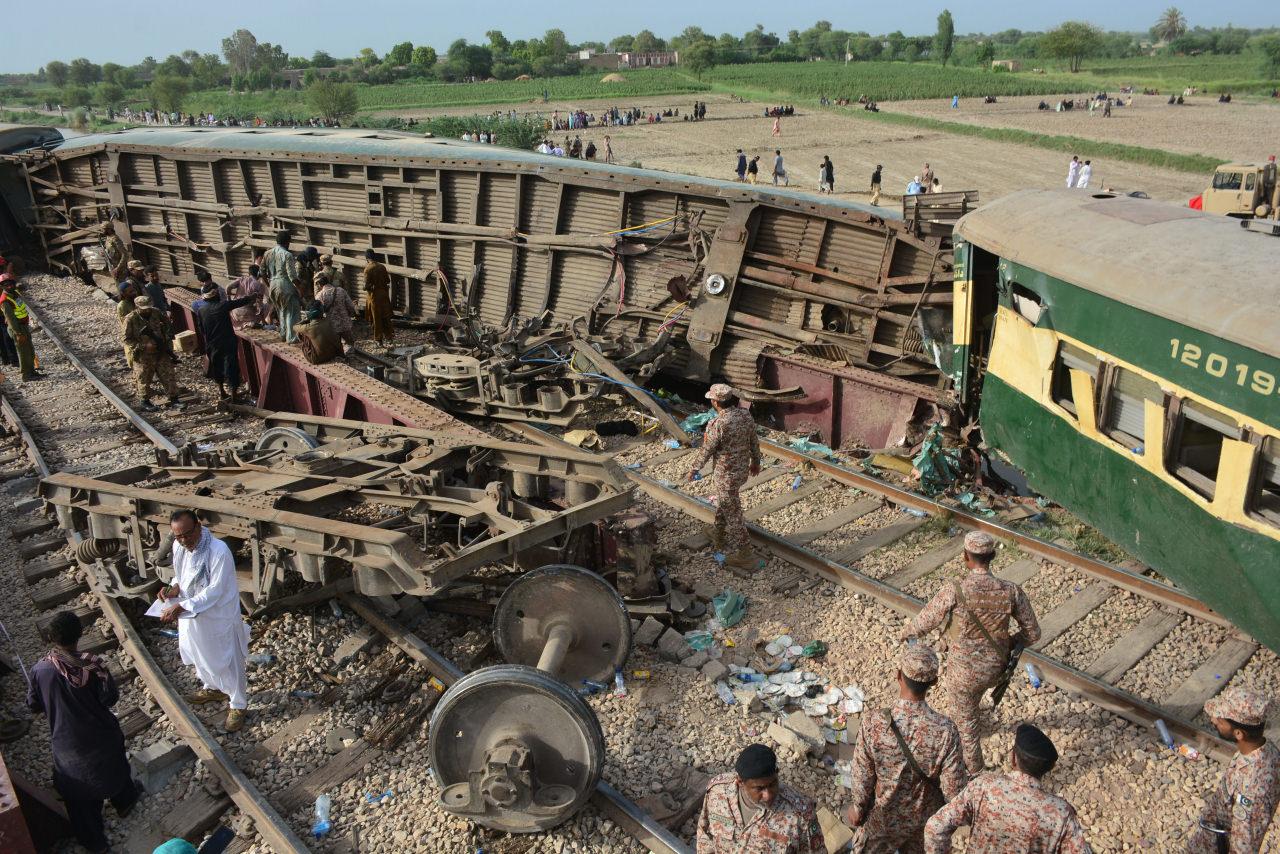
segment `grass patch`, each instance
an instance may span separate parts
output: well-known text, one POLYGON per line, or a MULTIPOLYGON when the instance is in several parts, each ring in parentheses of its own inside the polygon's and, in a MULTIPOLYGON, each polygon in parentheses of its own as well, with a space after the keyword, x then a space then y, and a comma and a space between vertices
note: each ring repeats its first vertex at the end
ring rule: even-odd
POLYGON ((860 109, 847 111, 867 119, 1002 142, 1026 145, 1069 154, 1078 154, 1083 158, 1122 161, 1203 175, 1210 173, 1221 163, 1228 162, 1230 158, 1198 154, 1186 154, 1139 146, 1088 139, 1076 136, 1044 134, 1020 129, 987 127, 903 114, 882 112, 872 113, 860 109))

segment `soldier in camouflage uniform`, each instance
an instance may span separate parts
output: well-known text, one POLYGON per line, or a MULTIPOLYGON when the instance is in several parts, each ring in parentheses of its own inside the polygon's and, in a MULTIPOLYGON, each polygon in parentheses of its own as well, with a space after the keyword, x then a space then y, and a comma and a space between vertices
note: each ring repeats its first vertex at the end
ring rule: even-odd
POLYGON ((1017 584, 997 578, 989 570, 995 551, 995 541, 989 534, 974 530, 966 535, 964 543, 966 564, 971 571, 961 580, 946 584, 902 630, 901 640, 924 636, 946 620, 945 638, 947 655, 943 686, 948 702, 948 710, 959 731, 965 764, 971 776, 984 768, 979 733, 979 705, 985 692, 994 686, 1007 665, 1011 647, 1015 644, 1030 646, 1040 638, 1040 627, 1027 597, 1017 584), (1018 621, 1020 632, 1010 636, 1010 619, 1018 621))
POLYGON ((1259 851, 1280 798, 1280 750, 1263 736, 1269 703, 1265 696, 1246 688, 1232 687, 1205 704, 1205 712, 1221 736, 1235 743, 1238 751, 1213 794, 1206 802, 1188 844, 1188 854, 1255 854, 1259 851))
POLYGON ((117 304, 117 313, 126 361, 129 368, 133 368, 134 361, 133 354, 133 345, 123 338, 129 317, 135 310, 135 300, 139 294, 138 285, 131 279, 127 278, 119 284, 119 300, 117 304))
POLYGON ((760 449, 754 421, 748 410, 739 407, 738 400, 732 388, 725 384, 714 384, 705 395, 717 413, 707 425, 703 443, 690 471, 689 480, 694 480, 696 475, 710 459, 715 461, 712 483, 716 496, 716 513, 712 539, 714 547, 728 556, 727 561, 733 566, 745 569, 757 568, 759 561, 751 549, 740 497, 740 489, 749 476, 758 474, 760 469, 760 449))
POLYGON ((161 312, 153 307, 150 296, 140 295, 134 301, 135 309, 129 316, 126 322, 124 337, 127 348, 132 348, 134 369, 138 395, 141 402, 140 409, 149 410, 155 408, 150 399, 150 385, 153 378, 159 378, 168 394, 169 406, 179 406, 171 345, 171 328, 168 318, 161 312))
POLYGON ((983 854, 1091 854, 1072 804, 1043 790, 1041 779, 1056 763, 1058 755, 1050 739, 1034 725, 1022 724, 1017 729, 1011 756, 1015 769, 1006 774, 990 773, 979 775, 957 796, 930 818, 925 829, 925 851, 929 854, 950 854, 952 833, 962 825, 972 826, 966 850, 983 854))
POLYGON ((735 762, 735 771, 715 776, 708 786, 697 828, 696 849, 699 854, 826 854, 826 846, 813 801, 779 782, 776 755, 766 745, 754 744, 744 749, 735 762))
POLYGON ((851 849, 855 854, 922 854, 924 825, 930 816, 962 790, 968 780, 955 724, 926 705, 925 694, 937 680, 939 665, 935 652, 925 644, 910 644, 900 653, 897 678, 899 698, 892 708, 863 714, 852 765, 852 801, 846 817, 856 830, 851 849))

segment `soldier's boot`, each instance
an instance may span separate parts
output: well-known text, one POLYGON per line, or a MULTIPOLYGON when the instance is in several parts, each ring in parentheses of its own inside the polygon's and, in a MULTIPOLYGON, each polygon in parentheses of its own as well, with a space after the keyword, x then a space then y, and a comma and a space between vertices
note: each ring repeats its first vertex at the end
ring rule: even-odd
POLYGON ((174 409, 182 410, 184 406, 177 396, 175 395, 168 398, 168 407, 174 409))
POLYGON ((157 408, 148 397, 144 397, 141 401, 139 408, 142 411, 153 411, 157 408))
POLYGON ((731 555, 726 557, 726 565, 736 569, 752 571, 758 570, 764 567, 765 562, 749 545, 745 545, 731 555))
POLYGON ((702 525, 703 532, 710 542, 711 547, 713 551, 718 553, 723 552, 723 546, 722 537, 718 529, 713 525, 702 525))

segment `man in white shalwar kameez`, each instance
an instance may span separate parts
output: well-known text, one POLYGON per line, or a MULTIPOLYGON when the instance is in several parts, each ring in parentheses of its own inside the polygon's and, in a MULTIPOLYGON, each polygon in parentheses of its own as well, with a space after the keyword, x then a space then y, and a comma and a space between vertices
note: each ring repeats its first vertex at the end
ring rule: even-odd
POLYGON ((1076 188, 1081 165, 1078 156, 1073 156, 1070 162, 1066 182, 1067 188, 1076 188))
POLYGON ((228 701, 229 709, 225 730, 232 733, 242 728, 247 704, 246 660, 248 653, 249 628, 242 618, 233 554, 227 545, 202 526, 192 511, 176 511, 170 519, 175 540, 173 548, 174 585, 161 590, 157 597, 168 604, 161 618, 168 622, 176 620, 179 633, 179 649, 183 663, 194 666, 204 688, 186 697, 191 704, 228 701))

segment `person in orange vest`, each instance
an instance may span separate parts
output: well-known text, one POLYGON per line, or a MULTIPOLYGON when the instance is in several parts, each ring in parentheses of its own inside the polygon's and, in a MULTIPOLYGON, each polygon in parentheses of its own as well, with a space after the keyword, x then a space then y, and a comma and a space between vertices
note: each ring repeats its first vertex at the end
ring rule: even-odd
POLYGON ((28 308, 18 287, 18 281, 7 271, 0 286, 0 309, 3 313, 7 328, 16 346, 22 380, 26 382, 41 379, 45 376, 36 370, 36 357, 31 340, 31 332, 28 308))

